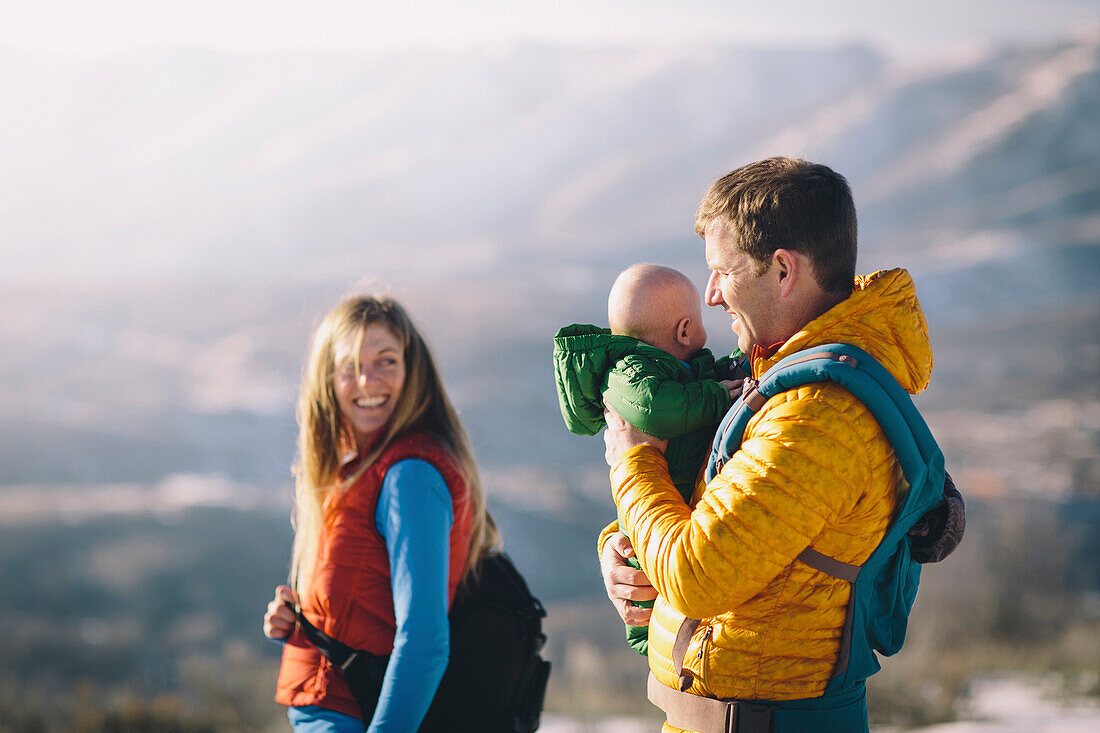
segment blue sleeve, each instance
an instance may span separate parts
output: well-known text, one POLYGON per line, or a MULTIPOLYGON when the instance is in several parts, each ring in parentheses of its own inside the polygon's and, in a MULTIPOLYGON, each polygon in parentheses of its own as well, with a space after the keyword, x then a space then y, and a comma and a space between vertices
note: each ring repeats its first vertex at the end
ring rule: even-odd
POLYGON ((388 470, 383 481, 375 516, 376 526, 385 539, 389 557, 396 628, 393 652, 387 667, 376 712, 368 731, 374 733, 416 730, 431 703, 448 661, 449 651, 448 593, 449 539, 453 518, 451 495, 442 477, 434 467, 422 460, 407 460, 396 463, 388 470))

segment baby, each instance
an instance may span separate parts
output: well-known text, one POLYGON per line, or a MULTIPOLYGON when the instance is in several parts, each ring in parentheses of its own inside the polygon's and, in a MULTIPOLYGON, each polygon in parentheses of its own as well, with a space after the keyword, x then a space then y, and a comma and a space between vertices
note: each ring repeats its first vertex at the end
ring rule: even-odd
MULTIPOLYGON (((576 434, 595 435, 605 427, 604 407, 611 407, 628 422, 649 435, 668 441, 665 453, 671 478, 686 503, 691 499, 697 477, 708 455, 716 428, 740 391, 741 381, 744 376, 740 351, 716 361, 706 348, 699 294, 688 278, 677 270, 649 263, 632 265, 618 276, 607 300, 610 329, 586 325, 569 325, 556 333, 554 355, 559 402, 567 427, 576 434)), ((644 656, 648 649, 648 626, 627 626, 628 644, 644 656)))

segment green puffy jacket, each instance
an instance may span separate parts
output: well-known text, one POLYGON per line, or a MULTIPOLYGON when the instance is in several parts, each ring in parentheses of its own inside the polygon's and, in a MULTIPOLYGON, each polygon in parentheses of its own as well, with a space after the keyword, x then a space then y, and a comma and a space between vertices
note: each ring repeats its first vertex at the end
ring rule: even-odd
POLYGON ((561 329, 554 338, 554 357, 559 403, 567 428, 576 434, 595 435, 605 427, 604 405, 610 406, 628 422, 649 435, 669 441, 665 454, 673 481, 686 501, 690 501, 698 473, 709 452, 717 425, 732 404, 727 390, 717 381, 747 376, 740 368, 740 351, 716 361, 709 350, 703 348, 690 361, 690 368, 671 354, 631 337, 611 334, 609 329, 588 325, 571 325, 561 329))

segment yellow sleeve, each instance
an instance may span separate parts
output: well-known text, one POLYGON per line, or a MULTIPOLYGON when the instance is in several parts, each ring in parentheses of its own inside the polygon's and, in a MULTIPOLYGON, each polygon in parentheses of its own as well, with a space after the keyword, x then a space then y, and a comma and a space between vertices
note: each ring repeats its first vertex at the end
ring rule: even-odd
POLYGON ((597 559, 602 555, 602 549, 608 538, 613 534, 619 530, 618 520, 615 520, 600 532, 597 543, 597 559))
POLYGON ((611 471, 612 489, 620 514, 643 568, 658 592, 677 611, 693 618, 706 618, 732 610, 759 593, 797 557, 839 514, 851 510, 869 480, 872 471, 859 433, 851 422, 870 415, 859 402, 840 386, 815 383, 774 397, 749 424, 742 446, 705 487, 693 507, 686 506, 671 482, 663 454, 651 445, 638 446, 624 453, 611 471))

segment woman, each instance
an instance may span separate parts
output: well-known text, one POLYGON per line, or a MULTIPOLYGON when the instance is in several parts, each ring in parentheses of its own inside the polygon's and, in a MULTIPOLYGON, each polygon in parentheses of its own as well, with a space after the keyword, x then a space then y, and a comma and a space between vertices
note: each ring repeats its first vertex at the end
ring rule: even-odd
POLYGON ((298 405, 299 429, 294 542, 289 586, 279 586, 264 618, 264 634, 285 643, 277 687, 276 701, 290 706, 288 715, 296 732, 322 733, 364 730, 360 709, 341 675, 303 636, 295 621, 295 603, 312 624, 350 647, 390 657, 369 732, 416 730, 428 708, 446 666, 449 652, 448 609, 458 585, 500 538, 486 507, 467 437, 443 389, 428 348, 402 308, 390 298, 359 297, 346 300, 329 313, 316 331, 298 405))

